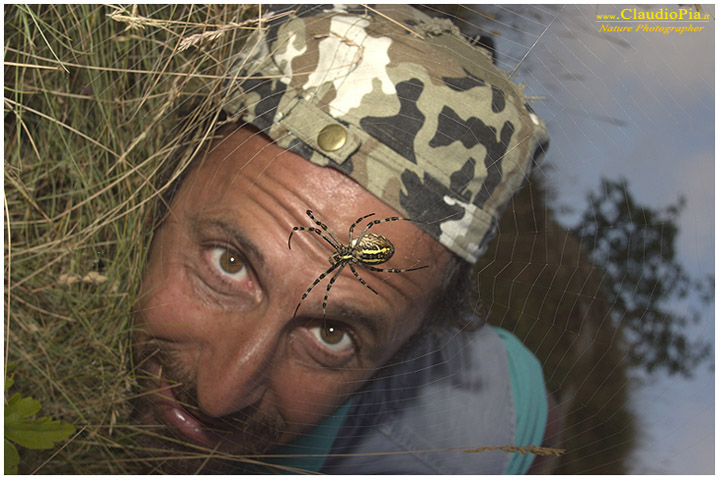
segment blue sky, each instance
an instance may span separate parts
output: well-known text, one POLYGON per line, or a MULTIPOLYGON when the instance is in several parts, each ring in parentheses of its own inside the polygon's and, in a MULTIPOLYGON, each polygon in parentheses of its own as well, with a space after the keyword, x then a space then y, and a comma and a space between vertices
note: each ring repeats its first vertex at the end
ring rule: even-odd
MULTIPOLYGON (((597 189, 601 177, 627 178, 636 202, 657 208, 667 206, 683 194, 688 203, 679 220, 681 229, 678 241, 678 259, 692 276, 714 274, 715 204, 714 134, 715 130, 715 27, 713 19, 698 33, 671 34, 630 32, 620 33, 597 32, 596 13, 618 13, 622 7, 611 6, 550 6, 527 12, 541 14, 538 24, 530 23, 524 39, 502 34, 498 41, 501 68, 509 70, 552 21, 519 70, 517 80, 528 85, 525 94, 544 97, 532 106, 547 123, 552 144, 543 171, 557 195, 556 207, 565 206, 581 211, 588 190, 597 189)), ((657 375, 649 378, 637 371, 640 386, 633 388, 632 404, 642 428, 632 474, 714 473, 714 374, 705 364, 691 380, 657 375)), ((691 335, 714 338, 714 304, 705 309, 702 324, 692 329, 691 335)), ((703 11, 714 17, 714 6, 703 6, 703 11)), ((571 212, 560 219, 571 223, 575 217, 571 212)), ((677 5, 662 5, 667 9, 677 9, 677 5)))

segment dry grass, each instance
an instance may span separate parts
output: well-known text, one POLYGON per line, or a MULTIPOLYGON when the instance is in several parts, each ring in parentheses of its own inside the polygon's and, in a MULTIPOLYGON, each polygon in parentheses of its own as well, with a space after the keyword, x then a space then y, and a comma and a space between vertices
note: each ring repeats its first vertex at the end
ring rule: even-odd
POLYGON ((129 315, 134 303, 152 224, 152 212, 162 187, 158 179, 164 168, 178 176, 196 150, 206 144, 217 124, 227 60, 236 42, 257 23, 254 9, 193 6, 139 6, 130 10, 94 5, 54 6, 21 5, 5 7, 5 263, 6 293, 5 360, 19 363, 15 389, 42 401, 42 413, 75 424, 81 432, 49 461, 52 451, 22 451, 21 473, 127 473, 139 465, 132 449, 133 429, 127 426, 128 408, 126 400, 133 388, 129 315))
POLYGON ((86 5, 21 5, 5 7, 5 313, 5 363, 18 362, 14 390, 42 401, 42 413, 75 425, 79 433, 55 451, 21 451, 20 473, 125 474, 155 469, 132 440, 139 430, 128 424, 128 399, 134 395, 130 314, 137 299, 139 281, 160 194, 209 140, 220 121, 228 61, 245 35, 259 24, 257 8, 238 6, 139 6, 128 8, 86 5))

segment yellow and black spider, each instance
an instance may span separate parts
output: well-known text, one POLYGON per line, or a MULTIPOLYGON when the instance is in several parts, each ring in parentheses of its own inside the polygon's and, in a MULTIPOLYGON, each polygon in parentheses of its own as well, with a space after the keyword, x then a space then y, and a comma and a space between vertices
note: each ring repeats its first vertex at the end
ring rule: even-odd
POLYGON ((354 228, 364 219, 374 215, 374 212, 359 218, 349 228, 349 244, 343 244, 328 228, 325 224, 317 220, 309 209, 305 212, 322 230, 315 227, 293 227, 288 240, 288 248, 290 249, 291 239, 295 231, 307 231, 317 233, 336 250, 328 257, 331 267, 319 276, 304 293, 294 312, 294 319, 301 304, 315 286, 333 271, 337 270, 328 283, 322 306, 323 318, 325 318, 326 307, 330 290, 343 268, 348 265, 359 282, 377 295, 377 292, 361 278, 355 269, 355 265, 375 272, 402 273, 427 268, 428 265, 405 269, 387 269, 377 268, 373 266, 387 262, 395 254, 395 249, 390 240, 381 235, 367 232, 373 226, 381 223, 400 220, 411 221, 407 218, 397 217, 391 217, 380 220, 374 220, 369 222, 358 237, 353 238, 354 228))

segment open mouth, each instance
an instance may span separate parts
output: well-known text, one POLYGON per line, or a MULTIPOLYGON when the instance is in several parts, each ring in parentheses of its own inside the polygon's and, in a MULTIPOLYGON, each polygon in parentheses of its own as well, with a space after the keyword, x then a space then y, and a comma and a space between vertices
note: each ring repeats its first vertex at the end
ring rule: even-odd
POLYGON ((159 387, 152 400, 155 405, 155 413, 160 421, 176 432, 179 438, 183 437, 200 446, 214 448, 240 455, 259 454, 264 453, 284 443, 288 437, 286 424, 280 415, 274 415, 262 412, 255 407, 224 417, 210 417, 185 403, 185 396, 174 390, 178 386, 173 386, 161 375, 155 384, 159 387))
POLYGON ((208 425, 200 420, 181 405, 178 402, 172 391, 172 387, 165 381, 161 379, 160 384, 161 389, 159 393, 159 406, 168 423, 178 431, 190 439, 199 444, 212 447, 215 447, 223 441, 223 437, 217 433, 218 428, 208 425))

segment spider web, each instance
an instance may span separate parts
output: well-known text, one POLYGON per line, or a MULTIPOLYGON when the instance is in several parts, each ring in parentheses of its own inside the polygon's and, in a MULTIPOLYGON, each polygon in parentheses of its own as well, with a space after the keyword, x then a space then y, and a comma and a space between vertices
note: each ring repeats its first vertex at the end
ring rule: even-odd
MULTIPOLYGON (((571 458, 559 471, 585 473, 713 473, 714 431, 714 374, 699 366, 690 380, 659 373, 651 375, 622 361, 612 364, 613 351, 628 353, 619 337, 633 335, 625 327, 626 318, 610 327, 606 308, 593 302, 603 295, 600 290, 587 289, 594 273, 602 273, 606 279, 623 279, 623 267, 602 256, 595 256, 594 272, 584 270, 577 261, 574 243, 558 226, 573 226, 580 222, 588 191, 597 190, 600 178, 627 178, 629 194, 652 208, 663 208, 681 195, 687 197, 687 208, 679 219, 678 259, 693 276, 712 274, 714 219, 712 182, 713 142, 713 22, 703 34, 679 35, 634 31, 623 34, 598 31, 597 15, 619 13, 620 6, 477 6, 492 21, 480 23, 485 30, 496 31, 497 63, 505 70, 516 70, 519 82, 529 85, 525 94, 543 97, 532 106, 547 123, 552 141, 548 157, 536 178, 544 184, 545 198, 530 197, 530 201, 546 203, 541 208, 534 204, 530 228, 519 225, 529 221, 521 195, 507 215, 516 215, 507 230, 533 236, 533 242, 545 249, 544 255, 532 257, 517 247, 509 259, 500 258, 501 246, 492 262, 508 265, 516 258, 525 270, 509 281, 513 287, 530 281, 528 288, 515 288, 532 296, 559 298, 550 293, 557 289, 563 291, 554 316, 551 307, 537 311, 524 302, 504 310, 500 325, 516 326, 517 319, 529 315, 533 324, 522 341, 538 345, 531 337, 554 336, 546 332, 560 329, 567 342, 558 339, 543 362, 550 391, 555 386, 566 421, 564 446, 582 450, 585 454, 571 458), (578 323, 564 316, 563 302, 570 300, 588 308, 578 323), (569 385, 573 384, 590 394, 586 396, 569 385), (601 397, 600 408, 590 406, 601 397), (585 290, 574 289, 585 281, 585 290)), ((698 296, 667 299, 676 313, 699 307, 701 320, 687 331, 690 338, 714 338, 713 303, 703 304, 698 296)), ((633 223, 639 231, 651 227, 636 219, 633 223)), ((637 240, 621 236, 615 240, 627 243, 637 240)), ((659 7, 645 7, 642 11, 658 11, 659 7)), ((598 228, 619 230, 615 224, 598 228)), ((519 237, 507 241, 520 245, 519 237)))
MULTIPOLYGON (((522 83, 536 113, 546 122, 551 140, 549 153, 528 184, 507 209, 497 237, 475 269, 477 292, 473 292, 479 312, 486 314, 489 322, 515 334, 541 361, 547 389, 557 403, 548 446, 563 448, 566 454, 545 464, 546 473, 714 473, 714 375, 706 360, 688 365, 690 376, 672 375, 663 367, 662 338, 638 333, 650 305, 638 300, 645 280, 657 271, 673 274, 667 263, 653 261, 650 232, 671 217, 680 229, 673 245, 664 245, 691 280, 714 274, 713 136, 714 132, 714 6, 699 9, 711 17, 700 32, 601 32, 596 15, 617 14, 622 7, 562 5, 458 6, 424 6, 428 14, 451 17, 467 37, 477 37, 491 49, 497 65, 522 83), (599 223, 618 204, 627 213, 643 212, 620 225, 599 223), (658 347, 661 365, 648 374, 645 354, 658 347), (680 195, 686 198, 685 208, 677 214, 652 215, 677 202, 680 195), (627 179, 622 191, 602 187, 602 179, 627 179), (628 252, 623 262, 610 255, 617 249, 628 252), (594 206, 586 199, 592 191, 599 200, 594 206), (627 247, 639 243, 649 245, 645 251, 627 247), (631 311, 618 311, 621 302, 634 307, 631 311), (608 250, 602 240, 607 238, 615 250, 608 250)), ((714 352, 714 296, 707 300, 691 281, 688 294, 670 290, 666 297, 659 296, 669 325, 694 311, 697 321, 678 328, 690 343, 708 339, 714 352)), ((55 279, 7 274, 10 292, 24 302, 65 317, 87 317, 90 331, 98 314, 93 305, 67 307, 63 298, 39 301, 33 294, 55 279), (19 290, 19 283, 37 287, 19 290)), ((91 181, 78 201, 115 191, 123 178, 118 172, 129 172, 146 188, 160 173, 140 163, 136 172, 123 154, 107 166, 109 180, 91 181)), ((215 18, 213 9, 207 8, 208 22, 201 34, 178 33, 186 48, 205 48, 209 57, 226 52, 229 17, 215 18)), ((79 71, 114 93, 119 80, 101 81, 107 74, 82 65, 70 48, 67 53, 54 52, 79 71)), ((158 25, 106 17, 109 11, 98 8, 97 15, 82 20, 123 21, 134 27, 106 42, 124 41, 158 25)), ((44 246, 45 237, 21 241, 7 235, 20 261, 34 256, 33 243, 44 246)), ((115 251, 90 235, 83 237, 108 264, 118 264, 115 251)), ((454 428, 463 412, 452 412, 446 417, 432 419, 439 433, 454 428)), ((141 61, 128 64, 124 56, 104 66, 144 73, 149 66, 141 61)), ((121 214, 109 209, 102 225, 119 225, 136 206, 128 206, 121 214)), ((140 10, 145 19, 172 17, 167 6, 140 10)), ((167 63, 150 68, 160 78, 181 82, 167 63)), ((112 139, 89 140, 89 150, 116 148, 112 139)), ((28 357, 20 343, 7 345, 10 359, 28 357)), ((10 220, 18 221, 22 210, 9 193, 10 220)), ((208 82, 216 81, 215 72, 200 66, 194 73, 208 82)), ((117 151, 131 151, 146 140, 139 134, 117 151)), ((158 118, 169 117, 186 104, 182 100, 166 111, 154 112, 158 118)), ((18 97, 5 92, 12 108, 18 108, 18 97)), ((62 455, 49 464, 64 472, 62 455)), ((436 448, 481 447, 441 443, 436 448)), ((43 147, 24 140, 27 151, 43 147)), ((40 398, 55 397, 38 386, 40 398)), ((330 226, 342 237, 346 226, 330 226)), ((74 123, 59 115, 57 119, 75 129, 74 123)), ((150 97, 138 100, 136 114, 150 97)), ((39 327, 24 330, 29 339, 39 327)), ((74 156, 88 155, 79 149, 69 152, 74 156)), ((661 7, 642 7, 642 11, 658 11, 661 7)), ((77 394, 69 387, 65 399, 77 394)), ((53 64, 50 52, 42 61, 53 64)), ((70 410, 59 405, 57 415, 70 410)), ((666 11, 682 8, 664 5, 666 11)), ((99 97, 108 92, 93 91, 99 97)))

